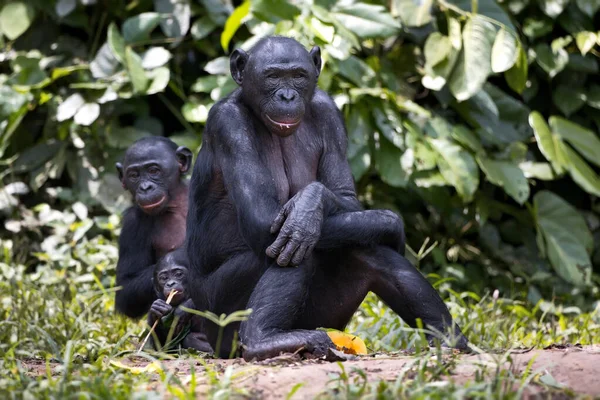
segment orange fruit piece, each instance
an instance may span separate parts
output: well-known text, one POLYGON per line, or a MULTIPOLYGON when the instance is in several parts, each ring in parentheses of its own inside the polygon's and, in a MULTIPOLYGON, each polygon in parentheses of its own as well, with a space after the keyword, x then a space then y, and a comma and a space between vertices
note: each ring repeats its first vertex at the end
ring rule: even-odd
POLYGON ((364 341, 357 336, 339 331, 332 330, 326 332, 338 350, 343 352, 347 354, 360 355, 367 355, 367 349, 364 341))

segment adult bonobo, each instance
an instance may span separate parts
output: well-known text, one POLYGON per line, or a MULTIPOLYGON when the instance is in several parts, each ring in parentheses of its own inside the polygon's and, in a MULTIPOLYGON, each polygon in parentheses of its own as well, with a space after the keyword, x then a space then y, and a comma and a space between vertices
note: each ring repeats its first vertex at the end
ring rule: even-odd
POLYGON ((191 167, 192 153, 187 147, 179 147, 167 137, 147 137, 137 141, 127 149, 122 164, 117 162, 116 167, 123 187, 131 193, 135 204, 125 212, 119 242, 119 258, 117 266, 117 284, 123 288, 116 292, 116 309, 131 318, 138 318, 147 313, 156 296, 152 281, 154 265, 160 257, 182 245, 185 238, 186 220, 188 208, 188 184, 181 178, 191 167))
MULTIPOLYGON (((244 359, 262 359, 300 350, 321 356, 333 345, 326 332, 314 328, 321 327, 343 329, 369 291, 373 291, 412 327, 420 317, 425 325, 455 337, 454 346, 464 348, 468 344, 440 297, 420 272, 403 257, 405 242, 402 220, 392 212, 385 210, 361 210, 346 155, 347 138, 343 119, 333 100, 316 86, 321 66, 320 49, 315 46, 309 53, 293 38, 269 37, 258 42, 249 52, 235 49, 230 58, 231 74, 240 87, 215 105, 210 111, 190 186, 190 204, 186 242, 193 282, 205 289, 192 292, 192 298, 199 309, 208 309, 219 314, 247 308, 254 309, 249 319, 241 324, 240 335, 244 359)), ((208 323, 207 334, 214 349, 217 328, 208 323)), ((228 344, 232 335, 230 331, 223 343, 228 344)))
MULTIPOLYGON (((189 299, 190 289, 188 274, 187 261, 184 248, 180 248, 172 252, 168 253, 157 262, 154 269, 153 280, 155 291, 157 298, 151 305, 147 320, 148 325, 152 327, 157 319, 161 320, 154 331, 161 346, 167 346, 166 342, 175 314, 175 309, 180 305, 194 308, 193 302, 189 299), (177 291, 169 304, 165 301, 173 290, 177 291)), ((204 352, 211 353, 212 349, 207 341, 206 336, 203 332, 203 319, 197 316, 193 316, 179 329, 175 328, 174 332, 178 331, 165 350, 178 347, 191 348, 204 352)))

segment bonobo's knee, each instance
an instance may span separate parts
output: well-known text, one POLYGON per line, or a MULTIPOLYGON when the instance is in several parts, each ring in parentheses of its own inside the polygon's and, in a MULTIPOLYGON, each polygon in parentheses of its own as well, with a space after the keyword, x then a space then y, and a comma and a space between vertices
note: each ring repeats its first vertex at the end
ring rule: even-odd
POLYGON ((406 254, 405 253, 405 248, 406 240, 403 219, 398 215, 394 212, 390 210, 379 210, 386 218, 386 224, 389 228, 394 238, 396 238, 398 252, 402 255, 406 254))

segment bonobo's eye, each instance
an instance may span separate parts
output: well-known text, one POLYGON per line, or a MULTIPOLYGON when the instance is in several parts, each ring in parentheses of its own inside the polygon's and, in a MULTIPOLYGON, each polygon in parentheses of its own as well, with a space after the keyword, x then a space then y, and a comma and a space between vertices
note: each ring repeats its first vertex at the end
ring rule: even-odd
POLYGON ((152 166, 148 168, 148 172, 151 176, 155 176, 159 174, 161 169, 156 166, 152 166))
POLYGON ((294 75, 294 79, 301 80, 306 78, 306 74, 305 74, 301 72, 296 72, 294 75))
POLYGON ((134 182, 138 180, 139 178, 139 173, 136 171, 132 171, 127 174, 129 180, 134 182))

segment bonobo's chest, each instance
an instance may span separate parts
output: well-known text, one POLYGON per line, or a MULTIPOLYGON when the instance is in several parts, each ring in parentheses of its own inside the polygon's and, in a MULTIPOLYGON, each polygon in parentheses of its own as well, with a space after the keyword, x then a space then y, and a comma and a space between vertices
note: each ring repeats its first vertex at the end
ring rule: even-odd
POLYGON ((186 219, 182 212, 167 212, 159 216, 156 221, 152 242, 153 248, 155 252, 155 256, 159 258, 172 251, 180 247, 184 242, 186 230, 186 219))
POLYGON ((280 204, 283 204, 299 191, 310 183, 316 181, 319 162, 322 149, 322 142, 308 124, 302 124, 295 133, 287 137, 281 137, 268 133, 264 135, 264 157, 275 184, 280 204))

